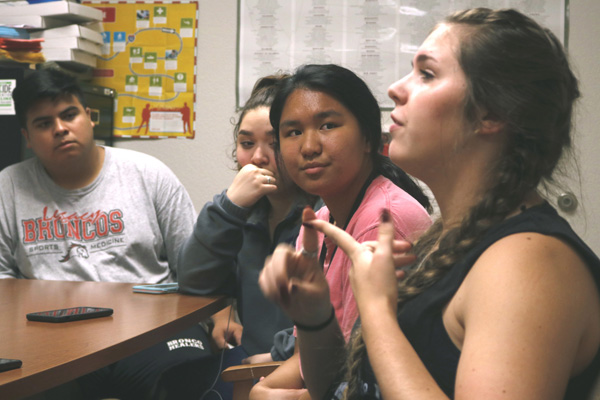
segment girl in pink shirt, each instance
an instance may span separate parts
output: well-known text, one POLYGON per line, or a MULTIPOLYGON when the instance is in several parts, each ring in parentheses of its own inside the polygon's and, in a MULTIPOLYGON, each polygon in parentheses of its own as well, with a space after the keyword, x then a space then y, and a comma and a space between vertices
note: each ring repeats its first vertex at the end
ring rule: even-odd
MULTIPOLYGON (((414 181, 379 152, 381 145, 381 116, 378 103, 364 82, 351 71, 336 65, 306 65, 298 69, 295 74, 282 83, 271 108, 270 119, 275 132, 277 150, 280 154, 281 165, 296 184, 307 192, 321 197, 325 204, 316 215, 310 210, 305 210, 305 215, 334 223, 360 242, 376 240, 381 209, 389 209, 395 224, 395 238, 413 241, 428 228, 431 222, 428 212, 429 201, 414 181)), ((358 315, 349 280, 350 260, 334 243, 320 235, 317 243, 308 245, 302 241, 303 234, 301 230, 297 245, 298 249, 308 248, 316 249, 308 255, 319 259, 329 285, 332 307, 330 318, 336 318, 347 340, 358 315)), ((304 384, 297 354, 253 388, 250 398, 296 398, 305 394, 304 384)), ((299 319, 296 326, 299 330, 306 328, 299 319)))

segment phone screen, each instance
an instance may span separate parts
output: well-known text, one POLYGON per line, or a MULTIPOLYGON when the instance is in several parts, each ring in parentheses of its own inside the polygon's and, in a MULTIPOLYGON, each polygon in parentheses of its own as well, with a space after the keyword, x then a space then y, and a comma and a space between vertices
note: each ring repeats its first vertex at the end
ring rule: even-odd
POLYGON ((30 313, 26 315, 27 319, 31 321, 52 322, 62 322, 102 317, 112 315, 113 310, 109 308, 91 307, 72 307, 69 308, 45 311, 30 313))

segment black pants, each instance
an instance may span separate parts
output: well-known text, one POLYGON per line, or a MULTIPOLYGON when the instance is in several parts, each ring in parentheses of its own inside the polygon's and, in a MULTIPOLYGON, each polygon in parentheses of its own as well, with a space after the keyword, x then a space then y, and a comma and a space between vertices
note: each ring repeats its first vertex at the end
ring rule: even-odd
MULTIPOLYGON (((132 399, 156 399, 161 385, 161 398, 178 398, 165 392, 165 388, 170 389, 177 389, 177 385, 172 385, 165 381, 164 374, 175 367, 194 361, 203 364, 200 360, 206 360, 206 364, 210 366, 213 358, 207 333, 199 324, 176 335, 161 343, 78 379, 78 383, 86 399, 95 399, 113 397, 123 400, 132 399)), ((211 382, 208 376, 195 376, 195 385, 209 387, 211 382)))
POLYGON ((156 400, 232 400, 233 384, 220 379, 221 372, 229 366, 241 364, 242 360, 249 356, 241 345, 229 350, 222 350, 207 358, 187 361, 172 368, 164 373, 159 382, 156 400))

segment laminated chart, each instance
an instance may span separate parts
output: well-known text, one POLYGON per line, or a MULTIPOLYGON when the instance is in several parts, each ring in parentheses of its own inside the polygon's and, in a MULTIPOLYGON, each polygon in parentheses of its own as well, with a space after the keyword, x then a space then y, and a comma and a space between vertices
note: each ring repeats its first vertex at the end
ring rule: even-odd
POLYGON ((514 7, 547 26, 560 38, 565 38, 566 10, 566 0, 348 0, 317 0, 311 1, 269 0, 239 0, 237 106, 243 105, 250 95, 253 85, 259 77, 280 71, 289 72, 301 65, 310 63, 321 64, 335 63, 353 70, 367 83, 382 108, 391 109, 394 105, 387 93, 387 87, 410 72, 412 57, 435 23, 453 11, 480 6, 492 8, 514 7))
POLYGON ((102 54, 98 59, 98 65, 94 73, 93 84, 113 88, 117 91, 114 121, 114 136, 126 138, 160 138, 173 137, 194 138, 196 90, 195 86, 198 7, 196 2, 131 2, 83 1, 83 3, 103 11, 103 38, 102 54))

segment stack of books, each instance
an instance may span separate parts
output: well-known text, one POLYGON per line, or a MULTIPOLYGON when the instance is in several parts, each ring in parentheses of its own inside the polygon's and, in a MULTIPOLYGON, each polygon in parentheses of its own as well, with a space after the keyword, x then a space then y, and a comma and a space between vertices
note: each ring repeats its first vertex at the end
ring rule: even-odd
POLYGON ((101 48, 103 42, 101 21, 103 17, 102 11, 88 6, 65 0, 54 1, 32 4, 10 1, 0 1, 0 25, 24 29, 28 30, 31 38, 41 42, 41 53, 45 61, 52 61, 64 64, 74 64, 96 67, 97 56, 101 55, 101 48))
POLYGON ((31 38, 43 39, 41 45, 44 58, 48 61, 66 61, 75 62, 95 67, 97 58, 101 53, 103 41, 100 24, 91 24, 86 26, 73 24, 61 27, 48 29, 30 33, 31 38))

